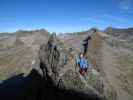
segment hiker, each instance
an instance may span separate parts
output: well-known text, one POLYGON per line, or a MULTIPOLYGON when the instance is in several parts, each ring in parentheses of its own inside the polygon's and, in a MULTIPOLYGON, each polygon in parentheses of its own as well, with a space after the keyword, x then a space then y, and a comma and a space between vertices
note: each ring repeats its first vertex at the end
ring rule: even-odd
POLYGON ((85 58, 83 53, 80 53, 79 57, 76 58, 76 65, 79 66, 79 73, 84 76, 87 71, 88 67, 89 67, 87 59, 85 58))

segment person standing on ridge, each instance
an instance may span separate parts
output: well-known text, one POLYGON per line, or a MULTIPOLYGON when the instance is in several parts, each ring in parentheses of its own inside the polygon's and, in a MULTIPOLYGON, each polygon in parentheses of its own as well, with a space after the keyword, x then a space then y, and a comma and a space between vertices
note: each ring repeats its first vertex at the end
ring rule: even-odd
POLYGON ((87 71, 89 67, 89 64, 87 60, 84 56, 83 53, 80 53, 79 57, 77 58, 76 59, 76 65, 79 66, 79 73, 84 76, 87 71))

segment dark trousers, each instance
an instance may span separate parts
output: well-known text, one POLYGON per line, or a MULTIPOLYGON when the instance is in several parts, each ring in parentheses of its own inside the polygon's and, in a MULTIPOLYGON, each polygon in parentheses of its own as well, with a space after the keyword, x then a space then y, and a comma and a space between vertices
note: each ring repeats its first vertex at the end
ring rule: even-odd
POLYGON ((79 73, 84 76, 87 71, 87 68, 80 68, 79 73))

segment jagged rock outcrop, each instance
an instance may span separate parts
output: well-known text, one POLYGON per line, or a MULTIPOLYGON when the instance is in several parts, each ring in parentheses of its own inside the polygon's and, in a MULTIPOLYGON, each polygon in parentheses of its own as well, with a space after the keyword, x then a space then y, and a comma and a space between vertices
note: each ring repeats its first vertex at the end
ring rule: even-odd
POLYGON ((45 69, 46 71, 45 66, 47 68, 48 74, 52 77, 54 77, 55 81, 58 76, 58 70, 57 72, 58 67, 57 69, 58 65, 60 56, 59 50, 57 48, 56 44, 57 42, 55 34, 53 34, 48 41, 46 45, 44 44, 40 47, 39 54, 40 63, 43 65, 39 67, 43 70, 43 74, 45 74, 45 69))
MULTIPOLYGON (((69 54, 68 62, 65 64, 62 63, 61 57, 63 58, 66 56, 62 56, 66 53, 65 50, 62 51, 59 46, 58 48, 59 42, 55 35, 51 35, 51 36, 46 44, 42 44, 40 48, 39 53, 37 59, 35 63, 35 68, 32 69, 28 76, 24 77, 23 75, 22 78, 22 84, 19 86, 20 85, 16 85, 20 88, 17 89, 20 91, 15 91, 18 93, 13 92, 12 95, 8 96, 5 95, 11 94, 9 93, 7 94, 6 92, 2 93, 0 90, 0 96, 1 98, 5 98, 4 100, 29 100, 68 100, 70 99, 75 100, 73 99, 80 100, 104 100, 103 96, 101 96, 98 92, 98 91, 88 84, 84 77, 83 77, 77 72, 76 72, 74 64, 74 59, 72 54, 73 50, 71 49, 68 50, 69 54)), ((6 90, 8 88, 2 88, 2 90, 6 90)), ((15 89, 15 84, 14 87, 15 89)))
POLYGON ((25 85, 22 90, 20 94, 18 94, 19 97, 15 100, 19 99, 20 100, 68 100, 70 99, 75 100, 73 99, 80 100, 103 100, 103 98, 94 90, 90 87, 85 87, 85 83, 81 80, 80 75, 73 70, 72 65, 73 64, 68 63, 62 67, 60 69, 59 73, 58 66, 61 61, 60 62, 60 57, 61 53, 65 53, 59 50, 57 46, 58 46, 58 42, 55 36, 56 35, 52 35, 48 41, 47 44, 44 44, 40 47, 38 61, 37 59, 38 66, 36 66, 40 70, 32 69, 31 73, 28 75, 26 80, 25 81, 25 85), (63 75, 60 76, 61 72, 63 72, 63 70, 64 70, 63 75), (43 72, 43 74, 41 74, 39 70, 43 72), (68 69, 65 69, 65 70, 64 69, 64 68, 68 67, 68 69), (69 68, 70 67, 70 70, 69 68), (19 98, 20 97, 22 98, 19 98))
MULTIPOLYGON (((69 99, 75 100, 73 99, 80 100, 101 100, 101 99, 98 95, 91 91, 89 91, 85 93, 83 90, 79 91, 76 90, 71 88, 72 89, 67 89, 63 87, 64 85, 61 79, 59 81, 57 85, 55 82, 55 80, 53 80, 53 75, 55 75, 56 71, 55 71, 58 64, 59 60, 58 60, 60 56, 59 55, 57 49, 55 49, 52 43, 50 47, 48 46, 50 41, 48 41, 48 43, 44 46, 48 48, 46 49, 42 49, 41 47, 40 51, 42 55, 40 56, 39 54, 39 66, 36 66, 43 71, 43 75, 36 69, 32 69, 28 76, 24 77, 23 75, 14 77, 15 78, 9 79, 8 78, 7 82, 11 80, 12 82, 14 79, 21 82, 16 83, 15 82, 11 84, 6 84, 6 80, 1 86, 0 84, 0 98, 4 99, 5 100, 43 100, 71 100, 69 99), (10 87, 10 91, 8 91, 8 87, 10 87), (50 55, 45 54, 45 52, 49 54, 50 55), (51 52, 49 53, 49 49, 51 52), (50 58, 55 57, 52 59, 50 58), (50 64, 52 63, 53 65, 50 64), (51 74, 50 72, 51 69, 51 74), (54 59, 55 58, 57 59, 54 59)), ((65 73, 71 76, 71 72, 65 73)), ((69 82, 73 80, 69 80, 69 77, 67 78, 69 82)), ((50 39, 51 40, 52 36, 50 39)), ((51 42, 54 43, 56 42, 51 42)), ((73 74, 72 76, 74 76, 73 74)), ((78 77, 77 75, 76 77, 78 77)), ((70 85, 72 85, 71 83, 70 85)), ((79 80, 80 82, 80 79, 79 80)), ((79 85, 80 87, 80 84, 79 85)))
MULTIPOLYGON (((48 44, 44 44, 40 47, 39 54, 40 66, 39 66, 43 72, 43 78, 47 79, 46 80, 50 78, 52 81, 55 89, 56 86, 57 90, 54 90, 55 92, 54 96, 56 93, 59 94, 55 96, 58 96, 54 98, 60 98, 61 95, 61 98, 64 94, 65 93, 60 93, 60 89, 64 91, 72 91, 70 93, 72 95, 72 99, 77 97, 73 97, 73 91, 75 91, 74 93, 78 93, 86 94, 87 98, 88 96, 91 97, 93 99, 102 99, 102 95, 101 97, 98 92, 90 86, 88 84, 86 87, 86 83, 82 79, 82 78, 78 72, 75 72, 75 68, 73 64, 75 62, 70 62, 73 58, 67 63, 65 64, 59 65, 62 63, 62 59, 60 62, 60 57, 66 57, 61 55, 65 53, 66 52, 62 52, 58 47, 59 42, 55 35, 53 33, 49 39, 47 43, 48 44)), ((42 86, 44 89, 45 90, 44 86, 42 84, 42 86)), ((49 88, 53 89, 53 87, 51 87, 49 88)), ((49 84, 48 82, 47 84, 49 84)))

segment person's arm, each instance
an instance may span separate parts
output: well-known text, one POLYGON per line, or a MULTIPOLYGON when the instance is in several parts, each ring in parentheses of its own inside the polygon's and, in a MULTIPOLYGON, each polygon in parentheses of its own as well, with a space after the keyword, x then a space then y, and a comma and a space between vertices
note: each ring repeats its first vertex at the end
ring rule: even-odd
POLYGON ((86 60, 86 63, 88 70, 90 66, 89 67, 89 62, 90 61, 86 60))
POLYGON ((88 63, 86 59, 84 62, 84 68, 88 68, 88 63))

